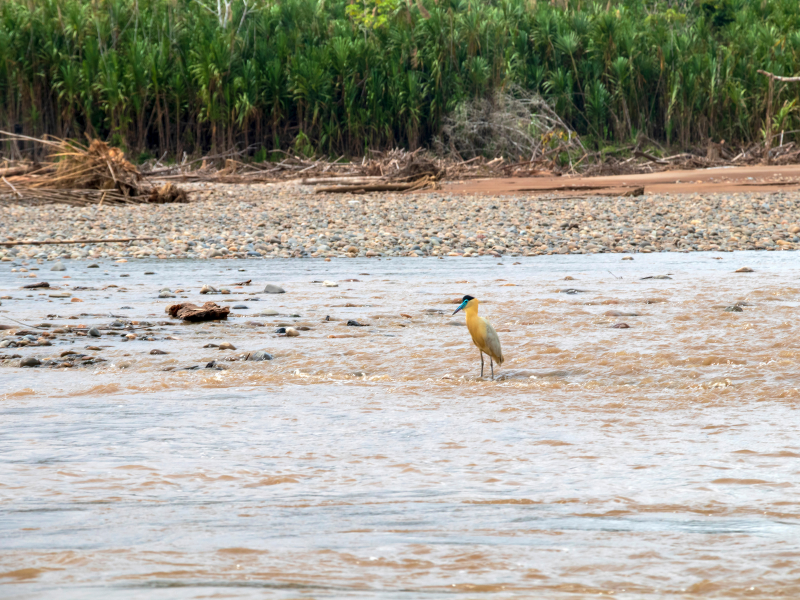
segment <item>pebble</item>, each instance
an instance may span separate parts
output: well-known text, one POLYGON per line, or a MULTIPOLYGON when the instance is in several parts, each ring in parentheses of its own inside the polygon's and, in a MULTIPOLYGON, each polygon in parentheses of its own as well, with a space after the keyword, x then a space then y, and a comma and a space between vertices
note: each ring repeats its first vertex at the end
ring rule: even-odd
POLYGON ((20 367, 36 367, 42 364, 40 360, 34 357, 29 357, 21 360, 20 363, 20 367))
POLYGON ((218 289, 212 286, 205 284, 207 285, 203 285, 202 289, 200 290, 200 294, 218 293, 218 289))
POLYGON ((627 323, 621 322, 622 323, 618 323, 611 326, 611 328, 622 329, 630 328, 630 327, 627 323))
POLYGON ((328 280, 327 280, 323 282, 323 286, 325 287, 329 287, 333 288, 334 287, 338 287, 338 285, 336 282, 328 280))
POLYGON ((265 351, 261 350, 253 352, 248 356, 247 361, 255 361, 272 360, 273 356, 265 351))
POLYGON ((223 342, 217 347, 221 350, 236 350, 235 346, 229 342, 223 342))
POLYGON ((266 317, 271 316, 276 316, 280 314, 277 310, 273 309, 268 309, 261 311, 258 316, 266 317))
POLYGON ((648 194, 645 202, 638 198, 614 197, 563 198, 554 203, 551 196, 528 193, 499 196, 454 194, 443 189, 419 194, 383 193, 341 196, 314 193, 311 187, 286 184, 273 185, 185 184, 197 201, 183 205, 104 206, 99 213, 94 206, 66 208, 60 205, 23 206, 9 203, 0 206, 1 240, 25 235, 31 222, 40 230, 70 238, 96 238, 98 229, 116 230, 118 237, 155 237, 122 245, 103 244, 0 247, 0 260, 40 259, 58 261, 65 255, 92 263, 149 258, 234 258, 254 260, 297 257, 492 256, 532 256, 550 254, 621 253, 630 261, 635 253, 678 251, 789 250, 800 248, 800 194, 796 191, 707 194, 648 194))
POLYGON ((734 306, 729 306, 724 309, 724 312, 743 312, 743 310, 740 306, 732 305, 734 306))
POLYGON ((248 310, 248 306, 244 305, 235 305, 234 307, 233 305, 233 309, 240 310, 248 310))
POLYGON ((296 337, 300 335, 300 333, 293 327, 288 327, 287 329, 286 327, 285 335, 288 337, 296 337))
POLYGON ((748 267, 741 267, 734 272, 739 273, 750 273, 754 272, 753 269, 752 269, 748 267))
POLYGON ((163 291, 161 292, 160 292, 158 297, 161 298, 176 298, 176 295, 168 291, 163 291))
POLYGON ((355 320, 348 320, 346 323, 347 326, 362 327, 367 326, 369 325, 362 324, 355 320))
POLYGON ((273 284, 267 284, 262 292, 272 294, 280 294, 285 293, 285 290, 281 287, 277 285, 273 284))
POLYGON ((50 270, 53 271, 66 271, 66 267, 60 262, 57 262, 52 266, 50 270))
POLYGON ((48 297, 53 298, 63 299, 64 298, 70 298, 71 294, 67 292, 55 292, 50 294, 49 293, 48 297))
POLYGON ((164 355, 168 354, 168 352, 158 349, 154 349, 149 352, 150 355, 164 355))
POLYGON ((100 330, 96 327, 92 327, 87 331, 88 336, 93 337, 101 337, 102 334, 101 334, 100 330))

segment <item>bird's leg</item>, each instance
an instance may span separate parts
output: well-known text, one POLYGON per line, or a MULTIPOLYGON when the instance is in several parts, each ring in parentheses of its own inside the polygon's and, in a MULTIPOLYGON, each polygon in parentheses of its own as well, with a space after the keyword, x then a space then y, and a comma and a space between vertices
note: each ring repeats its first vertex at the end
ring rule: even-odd
POLYGON ((490 355, 491 376, 492 380, 494 380, 493 371, 493 360, 490 355))
POLYGON ((482 351, 478 351, 480 352, 481 362, 481 373, 480 377, 482 378, 483 376, 484 364, 483 353, 482 351))

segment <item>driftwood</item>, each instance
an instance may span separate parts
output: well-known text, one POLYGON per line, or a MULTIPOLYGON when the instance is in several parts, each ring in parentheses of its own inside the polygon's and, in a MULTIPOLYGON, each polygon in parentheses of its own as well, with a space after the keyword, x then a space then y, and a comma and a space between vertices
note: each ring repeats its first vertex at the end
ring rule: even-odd
POLYGON ((31 141, 46 148, 49 154, 46 162, 35 165, 26 164, 0 169, 0 201, 21 202, 32 204, 45 203, 58 203, 74 205, 188 202, 187 194, 169 183, 157 189, 143 182, 143 176, 139 169, 127 159, 121 150, 95 138, 87 146, 76 141, 30 137, 0 131, 0 140, 15 142, 19 140, 31 141))
POLYGON ((230 307, 221 307, 213 302, 207 302, 201 307, 191 303, 182 303, 169 306, 165 311, 172 317, 182 319, 189 322, 198 322, 214 320, 226 320, 230 311, 230 307))
POLYGON ((770 153, 771 149, 773 136, 772 129, 772 108, 774 88, 774 81, 789 82, 800 82, 800 77, 788 77, 780 76, 758 69, 758 73, 768 77, 769 80, 767 102, 766 123, 765 125, 767 132, 765 143, 765 149, 764 164, 770 164, 771 157, 770 153))
POLYGON ((150 237, 140 237, 138 238, 110 239, 91 239, 69 240, 51 240, 39 241, 29 240, 5 242, 0 242, 0 247, 5 247, 23 245, 50 245, 73 244, 98 243, 121 243, 133 241, 150 241, 155 240, 158 238, 150 237))
POLYGON ((300 184, 307 185, 341 184, 358 185, 369 185, 381 181, 381 176, 334 176, 330 177, 304 178, 299 180, 300 184))
POLYGON ((392 184, 387 184, 356 185, 344 186, 336 186, 319 188, 314 191, 317 193, 356 193, 379 192, 389 192, 408 191, 416 188, 414 183, 406 183, 392 184))
POLYGON ((11 177, 23 175, 31 172, 35 170, 37 166, 33 164, 26 164, 24 165, 17 165, 17 166, 0 169, 0 177, 11 177))
POLYGON ((22 289, 30 289, 45 288, 49 288, 50 286, 51 285, 47 282, 38 282, 36 283, 30 284, 22 286, 22 289))

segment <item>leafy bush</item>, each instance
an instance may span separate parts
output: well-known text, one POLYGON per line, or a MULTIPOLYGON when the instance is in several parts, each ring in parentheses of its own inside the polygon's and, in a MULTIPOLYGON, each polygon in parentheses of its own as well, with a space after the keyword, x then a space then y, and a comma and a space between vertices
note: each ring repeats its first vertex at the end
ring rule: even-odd
MULTIPOLYGON (((759 68, 786 76, 800 72, 800 15, 796 0, 700 0, 679 10, 663 0, 590 1, 568 0, 566 4, 515 0, 225 0, 219 3, 201 0, 6 0, 0 3, 0 127, 9 131, 21 124, 27 134, 82 138, 86 135, 112 140, 136 152, 148 151, 157 156, 222 150, 236 145, 341 155, 374 149, 428 145, 443 133, 443 126, 473 100, 492 102, 496 92, 514 85, 548 101, 569 130, 602 142, 628 140, 637 132, 684 147, 713 138, 742 144, 757 140, 764 129, 766 79, 755 72, 759 68)), ((778 85, 772 114, 798 95, 795 87, 778 85)), ((780 124, 787 131, 800 129, 797 111, 789 110, 780 124)))

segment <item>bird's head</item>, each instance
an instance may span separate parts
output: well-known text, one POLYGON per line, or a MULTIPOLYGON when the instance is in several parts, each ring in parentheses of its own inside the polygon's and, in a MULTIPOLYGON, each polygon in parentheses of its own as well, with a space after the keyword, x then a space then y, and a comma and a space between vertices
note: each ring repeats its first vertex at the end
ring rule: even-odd
POLYGON ((454 312, 453 315, 454 315, 458 312, 467 307, 467 306, 471 301, 475 300, 475 298, 469 295, 465 295, 462 300, 461 304, 458 307, 454 312))

